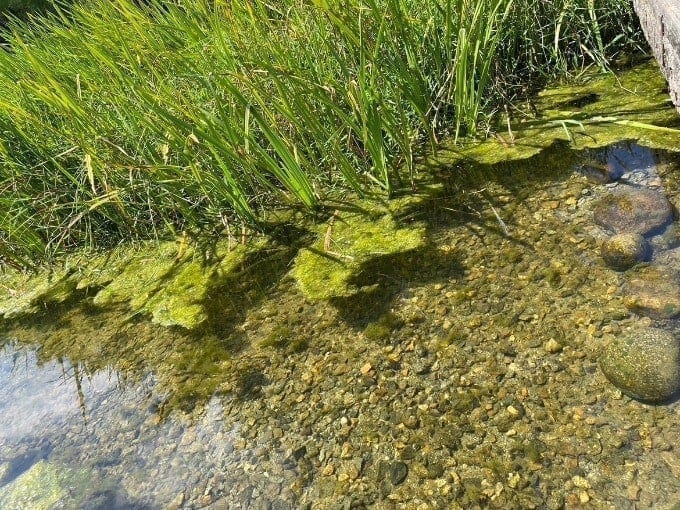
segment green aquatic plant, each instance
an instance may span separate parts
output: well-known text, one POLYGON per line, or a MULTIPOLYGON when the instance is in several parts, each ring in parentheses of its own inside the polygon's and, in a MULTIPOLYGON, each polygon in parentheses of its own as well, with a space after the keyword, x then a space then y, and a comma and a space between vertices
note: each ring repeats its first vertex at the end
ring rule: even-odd
POLYGON ((426 232, 422 225, 401 226, 389 212, 384 210, 372 213, 360 211, 356 212, 336 213, 334 220, 325 227, 319 229, 319 240, 313 245, 302 249, 296 258, 292 273, 304 294, 310 299, 327 299, 351 296, 362 290, 352 283, 352 279, 361 272, 363 265, 378 258, 411 251, 426 245, 426 232))
POLYGON ((397 315, 393 312, 387 312, 380 316, 377 321, 368 324, 364 330, 364 335, 368 340, 381 343, 387 343, 390 337, 395 330, 400 328, 404 325, 404 321, 397 315))
MULTIPOLYGON (((388 195, 415 178, 417 156, 436 147, 439 139, 448 133, 473 135, 479 122, 504 89, 497 73, 505 60, 515 62, 545 39, 546 34, 532 35, 527 13, 532 11, 530 0, 438 0, 424 3, 413 0, 336 0, 259 2, 88 0, 67 6, 58 2, 54 13, 27 23, 14 22, 1 36, 7 39, 7 51, 0 51, 0 258, 24 266, 82 244, 106 247, 125 240, 173 235, 186 230, 213 231, 218 227, 260 223, 263 213, 275 206, 299 206, 312 211, 343 189, 365 196, 377 191, 388 195)), ((577 54, 595 54, 622 37, 610 28, 607 5, 581 12, 582 1, 565 3, 560 33, 572 38, 597 28, 599 39, 582 36, 577 54)), ((540 3, 538 26, 549 27, 555 10, 540 3)), ((540 57, 530 61, 539 68, 551 60, 540 57)), ((564 35, 554 38, 561 53, 564 35)))

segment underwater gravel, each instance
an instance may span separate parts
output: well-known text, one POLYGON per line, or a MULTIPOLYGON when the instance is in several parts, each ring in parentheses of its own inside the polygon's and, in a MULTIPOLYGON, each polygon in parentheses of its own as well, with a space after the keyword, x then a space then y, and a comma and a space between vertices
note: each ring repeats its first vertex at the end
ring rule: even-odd
MULTIPOLYGON (((110 409, 61 435, 51 431, 50 455, 84 463, 105 480, 118 479, 116 496, 106 495, 109 504, 145 508, 275 509, 424 508, 673 508, 680 503, 679 405, 649 406, 626 397, 605 379, 597 364, 602 348, 623 332, 652 326, 680 333, 677 321, 657 320, 630 312, 623 300, 628 274, 607 268, 597 249, 606 233, 593 222, 592 204, 617 184, 596 184, 572 169, 534 168, 530 159, 520 168, 499 168, 474 187, 458 174, 449 196, 437 197, 421 211, 430 241, 426 247, 389 261, 365 277, 365 292, 330 302, 308 302, 288 277, 267 288, 266 298, 251 301, 232 334, 247 348, 231 351, 231 362, 220 371, 219 394, 187 414, 175 410, 162 417, 157 408, 165 390, 160 376, 142 379, 146 382, 98 407, 110 409)), ((659 175, 633 176, 637 183, 662 185, 672 203, 678 204, 680 168, 676 163, 658 166, 659 175)), ((662 256, 676 264, 677 249, 671 242, 662 256)), ((189 381, 205 376, 199 371, 185 374, 189 381)), ((171 334, 154 328, 149 335, 171 334)))

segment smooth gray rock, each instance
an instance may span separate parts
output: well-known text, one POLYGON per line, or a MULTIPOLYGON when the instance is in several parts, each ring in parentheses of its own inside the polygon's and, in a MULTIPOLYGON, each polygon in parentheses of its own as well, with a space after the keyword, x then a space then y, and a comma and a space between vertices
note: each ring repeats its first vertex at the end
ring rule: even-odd
POLYGON ((600 359, 600 367, 607 379, 624 393, 632 398, 651 403, 661 403, 668 400, 680 391, 680 340, 668 331, 655 328, 648 328, 621 335, 606 347, 600 359))
POLYGON ((673 213, 672 206, 666 197, 660 192, 649 189, 638 189, 634 188, 614 192, 604 197, 597 202, 593 209, 594 221, 599 225, 616 233, 636 233, 644 236, 660 231, 672 221, 673 213))

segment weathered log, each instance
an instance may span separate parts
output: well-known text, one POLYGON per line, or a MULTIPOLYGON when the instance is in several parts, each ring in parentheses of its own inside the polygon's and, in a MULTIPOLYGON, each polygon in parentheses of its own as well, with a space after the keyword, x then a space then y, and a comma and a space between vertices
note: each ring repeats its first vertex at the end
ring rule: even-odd
POLYGON ((647 40, 668 82, 672 101, 680 113, 680 2, 676 0, 633 0, 634 6, 639 18, 647 40))

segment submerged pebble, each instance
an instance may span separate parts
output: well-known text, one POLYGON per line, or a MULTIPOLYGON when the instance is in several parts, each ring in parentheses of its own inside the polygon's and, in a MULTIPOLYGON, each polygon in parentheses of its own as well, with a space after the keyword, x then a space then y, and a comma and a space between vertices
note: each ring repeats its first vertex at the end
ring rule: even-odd
POLYGON ((602 244, 600 251, 605 262, 614 269, 623 271, 632 267, 639 262, 646 260, 650 251, 649 246, 645 239, 642 235, 634 233, 617 234, 605 240, 602 244))
POLYGON ((607 378, 624 393, 633 398, 652 403, 664 402, 680 391, 680 340, 667 331, 656 328, 648 328, 642 330, 634 331, 618 336, 606 347, 600 359, 600 367, 607 378))

